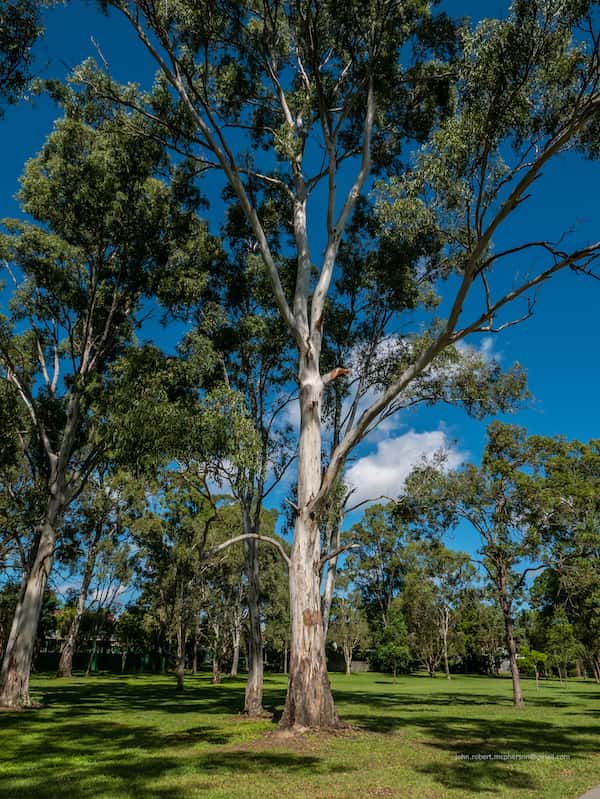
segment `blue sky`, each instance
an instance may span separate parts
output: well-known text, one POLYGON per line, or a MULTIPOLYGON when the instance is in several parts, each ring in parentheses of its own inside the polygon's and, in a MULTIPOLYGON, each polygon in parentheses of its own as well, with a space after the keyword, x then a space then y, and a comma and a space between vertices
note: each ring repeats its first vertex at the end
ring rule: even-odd
MULTIPOLYGON (((598 318, 600 307, 600 284, 566 271, 540 290, 534 318, 482 344, 500 357, 504 366, 518 360, 527 370, 533 399, 508 420, 527 426, 532 433, 552 435, 560 433, 569 438, 589 439, 599 436, 600 384, 598 318)), ((97 12, 95 4, 74 0, 66 6, 47 11, 47 34, 36 48, 35 70, 40 77, 62 77, 85 58, 98 56, 91 37, 97 42, 116 80, 143 79, 148 85, 155 69, 123 20, 112 13, 109 19, 97 12)), ((522 239, 538 231, 556 239, 562 231, 577 221, 582 239, 587 242, 600 237, 599 166, 568 155, 558 160, 535 189, 535 195, 513 220, 507 240, 522 239)), ((17 215, 19 209, 14 197, 24 161, 38 152, 56 117, 56 108, 44 97, 9 108, 0 126, 2 141, 2 168, 0 172, 0 217, 17 215)), ((444 406, 416 411, 398 418, 397 424, 359 453, 370 458, 375 469, 386 442, 410 433, 413 437, 437 432, 455 443, 456 449, 477 461, 485 439, 485 422, 470 421, 462 411, 444 406)), ((503 15, 509 4, 503 0, 481 2, 449 0, 440 6, 460 16, 503 15)), ((471 549, 473 544, 467 532, 461 529, 453 544, 471 549)))

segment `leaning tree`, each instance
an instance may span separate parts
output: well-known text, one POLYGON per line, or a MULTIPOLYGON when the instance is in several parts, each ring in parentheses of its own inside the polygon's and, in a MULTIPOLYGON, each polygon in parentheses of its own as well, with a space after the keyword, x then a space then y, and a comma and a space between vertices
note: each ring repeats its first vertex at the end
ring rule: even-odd
POLYGON ((297 377, 300 409, 294 539, 289 562, 291 652, 288 694, 282 724, 294 727, 333 727, 339 724, 327 677, 319 589, 324 558, 335 557, 336 549, 322 552, 321 525, 348 457, 380 420, 420 399, 435 401, 463 391, 467 404, 495 407, 485 368, 479 374, 445 368, 458 343, 472 333, 495 332, 532 314, 534 289, 563 269, 587 273, 600 248, 576 236, 554 245, 545 232, 531 237, 512 221, 534 193, 543 170, 564 151, 575 148, 584 158, 597 155, 599 95, 597 9, 592 0, 515 2, 507 19, 454 26, 445 15, 433 15, 427 2, 296 0, 171 0, 103 0, 124 15, 160 70, 152 92, 120 91, 107 76, 87 65, 77 76, 94 91, 138 108, 154 126, 154 133, 227 187, 224 196, 240 206, 247 227, 249 251, 259 256, 270 281, 273 299, 297 352, 297 377), (322 358, 334 296, 343 287, 345 243, 352 244, 352 264, 362 264, 366 284, 361 296, 384 297, 391 308, 378 345, 355 368, 378 364, 377 375, 368 381, 347 374, 351 361, 331 366, 322 358), (338 381, 358 379, 347 425, 326 461, 322 458, 324 397, 338 381), (368 208, 351 240, 351 227, 377 178, 376 208, 368 208), (275 208, 285 219, 286 238, 276 240, 268 221, 275 208), (444 302, 445 319, 434 315, 437 291, 444 302), (509 311, 518 299, 525 305, 517 311, 509 311), (294 279, 286 279, 291 260, 294 279))
MULTIPOLYGON (((205 252, 206 230, 193 211, 182 207, 173 189, 155 175, 168 167, 161 144, 132 130, 128 113, 107 111, 100 105, 82 104, 66 89, 60 94, 66 111, 38 156, 28 162, 21 182, 20 201, 31 221, 4 220, 0 241, 0 262, 12 291, 7 312, 0 317, 0 377, 5 392, 21 407, 21 418, 27 420, 16 439, 23 458, 36 466, 37 513, 18 604, 4 655, 0 680, 0 705, 20 707, 29 705, 29 676, 42 600, 65 512, 82 491, 88 479, 119 437, 120 423, 115 417, 113 402, 123 388, 117 367, 133 351, 134 331, 142 322, 143 300, 154 292, 157 273, 188 269, 196 275, 205 252)), ((140 397, 129 397, 128 408, 140 402, 140 397)))

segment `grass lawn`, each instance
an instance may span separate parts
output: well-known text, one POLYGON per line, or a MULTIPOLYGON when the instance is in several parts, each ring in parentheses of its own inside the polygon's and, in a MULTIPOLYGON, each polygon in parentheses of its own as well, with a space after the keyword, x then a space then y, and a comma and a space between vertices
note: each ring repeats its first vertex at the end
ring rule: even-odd
MULTIPOLYGON (((175 694, 173 678, 160 676, 76 678, 64 681, 38 676, 33 679, 34 696, 44 707, 22 713, 0 713, 0 796, 4 799, 287 799, 374 799, 378 797, 434 799, 482 796, 519 799, 571 799, 600 781, 600 688, 591 682, 571 682, 566 689, 551 681, 536 691, 534 682, 524 680, 526 709, 512 708, 510 680, 460 676, 450 682, 416 675, 397 679, 377 674, 333 675, 332 682, 340 713, 353 727, 340 735, 309 734, 293 740, 273 737, 274 723, 247 721, 236 715, 243 701, 243 680, 212 686, 207 675, 189 676, 184 696, 175 694), (459 755, 520 755, 512 760, 458 759, 459 755)), ((276 713, 282 709, 286 678, 274 674, 266 678, 265 705, 276 713)))

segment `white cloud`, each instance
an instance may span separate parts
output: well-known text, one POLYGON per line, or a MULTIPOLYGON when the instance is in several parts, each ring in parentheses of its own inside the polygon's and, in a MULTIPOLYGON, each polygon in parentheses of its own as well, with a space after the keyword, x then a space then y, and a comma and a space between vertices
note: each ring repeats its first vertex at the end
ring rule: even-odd
POLYGON ((445 432, 441 430, 418 433, 412 430, 399 436, 379 441, 374 452, 359 459, 347 470, 345 480, 355 491, 352 498, 352 504, 385 495, 396 498, 401 492, 405 481, 415 465, 424 459, 430 459, 437 453, 444 451, 447 456, 445 463, 446 468, 451 469, 458 467, 466 458, 466 453, 461 452, 451 445, 445 432))

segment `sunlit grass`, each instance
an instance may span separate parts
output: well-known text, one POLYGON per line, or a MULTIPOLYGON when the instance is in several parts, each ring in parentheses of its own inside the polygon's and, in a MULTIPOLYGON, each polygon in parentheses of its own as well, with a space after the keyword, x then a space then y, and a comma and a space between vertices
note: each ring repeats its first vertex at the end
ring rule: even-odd
MULTIPOLYGON (((380 674, 332 675, 338 709, 351 728, 340 735, 307 735, 295 740, 279 740, 271 735, 276 725, 267 721, 248 721, 237 715, 243 701, 244 682, 236 679, 214 687, 206 675, 188 676, 185 695, 175 693, 173 678, 159 676, 79 678, 65 681, 41 677, 33 679, 34 695, 43 707, 23 713, 0 714, 0 797, 14 799, 279 799, 366 799, 377 797, 434 799, 482 796, 542 799, 572 799, 600 780, 600 688, 591 682, 571 682, 565 689, 551 681, 536 690, 534 682, 524 681, 527 707, 518 711, 511 706, 510 682, 504 679, 403 677, 396 682, 380 674), (478 758, 509 755, 516 759, 458 759, 462 754, 478 758)), ((285 677, 267 676, 265 705, 277 714, 283 708, 285 677)))

